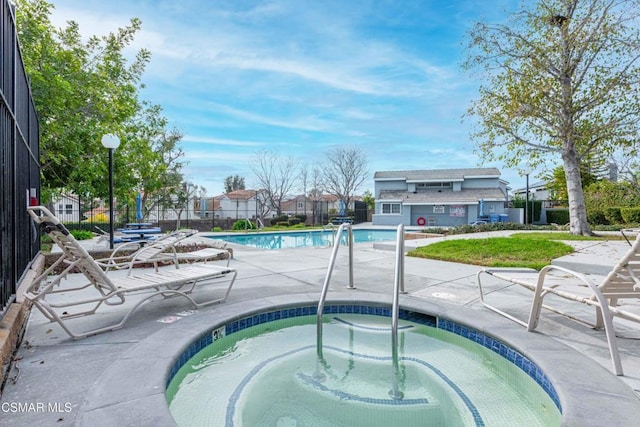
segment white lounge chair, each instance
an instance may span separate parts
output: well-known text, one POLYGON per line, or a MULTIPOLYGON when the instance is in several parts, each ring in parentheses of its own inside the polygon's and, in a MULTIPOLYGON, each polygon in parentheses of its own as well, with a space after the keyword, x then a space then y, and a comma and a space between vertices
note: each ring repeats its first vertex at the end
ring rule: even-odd
POLYGON ((197 233, 197 230, 184 229, 186 230, 179 230, 168 233, 142 246, 139 241, 125 243, 115 248, 108 258, 101 259, 97 259, 96 262, 107 271, 113 270, 128 269, 130 275, 133 268, 143 265, 153 265, 157 272, 159 263, 164 263, 171 262, 177 265, 179 261, 176 255, 177 250, 176 245, 181 241, 197 233), (128 254, 127 252, 135 248, 134 252, 128 254))
POLYGON ((37 206, 27 208, 29 214, 62 250, 63 254, 58 260, 29 284, 24 294, 49 320, 57 322, 70 336, 76 339, 121 328, 129 317, 141 304, 158 295, 163 297, 180 296, 185 298, 196 308, 225 301, 235 281, 237 273, 236 269, 209 264, 193 264, 186 266, 165 267, 154 272, 131 274, 125 277, 110 277, 46 207, 37 206), (71 328, 68 319, 94 314, 103 305, 125 305, 126 296, 132 292, 143 293, 127 312, 121 320, 106 326, 78 332, 71 328), (211 282, 215 279, 229 279, 224 295, 198 303, 191 295, 197 285, 211 282), (61 280, 73 271, 79 271, 87 279, 87 283, 76 287, 64 287, 61 280), (53 277, 58 268, 63 270, 53 277), (75 307, 78 312, 70 312, 75 307), (53 280, 48 281, 50 274, 53 280), (58 299, 52 296, 58 294, 58 299))
POLYGON ((613 321, 614 317, 636 322, 640 322, 640 313, 634 313, 622 306, 620 299, 640 299, 640 234, 630 248, 604 279, 596 283, 583 274, 560 266, 549 265, 538 271, 531 269, 497 268, 484 268, 476 275, 482 304, 489 309, 510 319, 526 327, 528 331, 533 331, 537 327, 542 307, 550 310, 598 329, 604 327, 613 365, 613 370, 616 375, 624 375, 618 349, 613 321), (524 322, 486 302, 481 280, 483 273, 524 287, 534 292, 528 321, 524 322), (596 308, 595 322, 591 322, 542 303, 547 294, 553 294, 566 299, 576 301, 596 308))
POLYGON ((170 255, 177 258, 178 262, 183 261, 188 263, 199 262, 203 262, 205 263, 211 260, 217 260, 224 256, 227 261, 226 265, 228 266, 232 257, 232 252, 225 248, 207 247, 199 250, 183 252, 176 252, 170 255))

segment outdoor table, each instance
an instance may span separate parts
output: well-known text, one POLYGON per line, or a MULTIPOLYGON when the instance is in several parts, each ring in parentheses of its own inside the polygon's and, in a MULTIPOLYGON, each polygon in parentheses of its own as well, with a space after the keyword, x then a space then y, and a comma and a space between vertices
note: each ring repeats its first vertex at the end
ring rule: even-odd
POLYGON ((336 217, 332 219, 331 223, 334 224, 338 224, 347 223, 351 224, 353 223, 353 219, 350 217, 336 217))
POLYGON ((152 228, 136 228, 120 229, 119 231, 122 233, 132 235, 138 235, 139 240, 144 240, 146 235, 158 234, 162 233, 160 227, 154 227, 152 228))
POLYGON ((150 228, 152 225, 152 223, 127 223, 126 226, 128 228, 139 229, 146 228, 150 228))

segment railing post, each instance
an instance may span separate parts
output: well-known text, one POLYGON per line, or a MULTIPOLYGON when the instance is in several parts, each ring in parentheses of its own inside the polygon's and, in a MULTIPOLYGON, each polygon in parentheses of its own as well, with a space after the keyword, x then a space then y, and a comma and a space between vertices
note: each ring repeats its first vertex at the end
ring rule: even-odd
POLYGON ((344 229, 346 224, 341 224, 337 233, 337 238, 334 244, 330 259, 329 266, 326 274, 317 309, 317 357, 319 362, 323 360, 322 343, 323 337, 322 322, 322 318, 324 306, 332 273, 333 271, 340 243, 340 237, 344 229))
POLYGON ((393 294, 392 311, 392 323, 391 327, 392 331, 392 362, 393 366, 392 383, 392 389, 388 392, 392 398, 398 400, 404 397, 403 393, 399 389, 399 384, 400 372, 398 358, 398 328, 399 306, 399 294, 401 286, 404 287, 404 227, 401 223, 397 228, 395 273, 393 294))
POLYGON ((353 229, 350 223, 347 228, 348 228, 348 236, 349 258, 349 282, 348 289, 356 289, 354 285, 354 275, 353 268, 354 270, 353 253, 354 249, 353 248, 354 240, 353 233, 353 229))

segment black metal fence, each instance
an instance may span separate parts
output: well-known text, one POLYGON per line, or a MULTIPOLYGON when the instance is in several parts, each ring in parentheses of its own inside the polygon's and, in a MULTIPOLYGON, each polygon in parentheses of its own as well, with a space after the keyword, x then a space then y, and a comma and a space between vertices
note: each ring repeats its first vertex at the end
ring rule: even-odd
POLYGON ((26 212, 26 208, 31 200, 38 200, 40 189, 39 143, 39 131, 38 120, 18 44, 15 26, 15 10, 8 0, 0 0, 0 31, 2 52, 0 58, 0 245, 0 318, 2 318, 9 304, 14 301, 17 283, 40 247, 39 232, 35 229, 26 212))

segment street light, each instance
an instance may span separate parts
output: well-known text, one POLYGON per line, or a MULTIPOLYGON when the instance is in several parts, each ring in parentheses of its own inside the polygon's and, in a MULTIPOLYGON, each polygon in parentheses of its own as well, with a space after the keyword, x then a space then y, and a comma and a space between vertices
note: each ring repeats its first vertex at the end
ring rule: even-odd
POLYGON ((525 172, 526 178, 526 194, 525 213, 525 224, 529 224, 529 216, 528 212, 529 208, 529 172, 525 172))
POLYGON ((113 249, 114 245, 114 222, 113 199, 114 201, 113 192, 113 151, 120 146, 120 139, 115 135, 111 134, 107 134, 102 136, 101 142, 103 146, 109 150, 109 208, 110 230, 110 249, 113 249))

